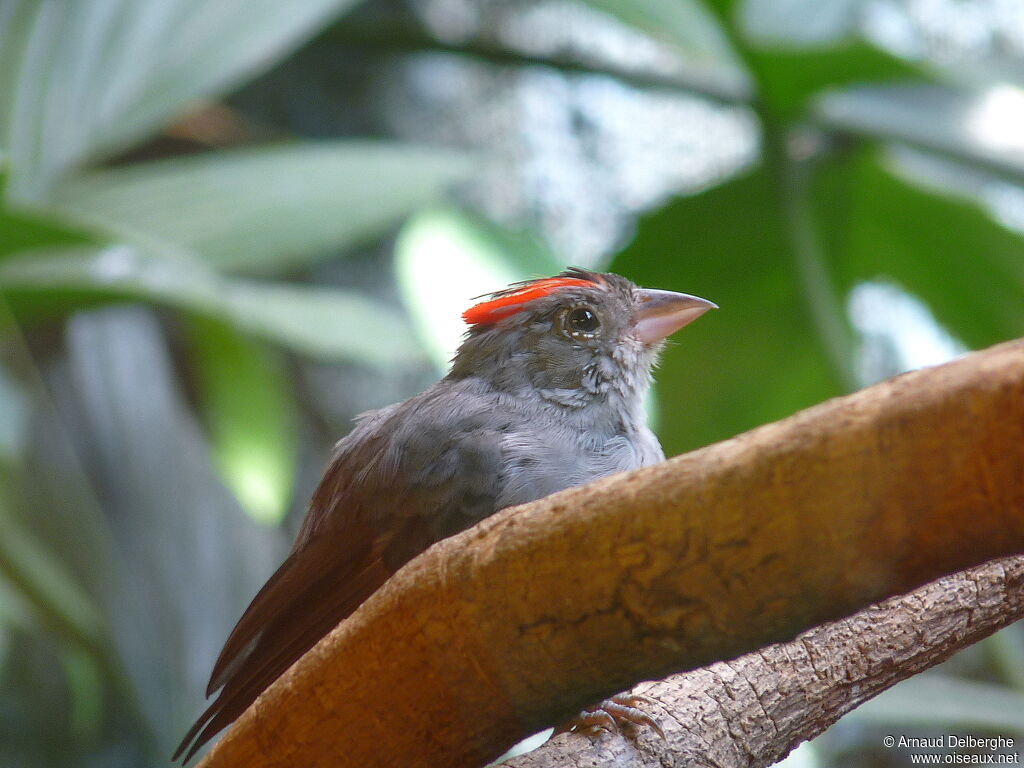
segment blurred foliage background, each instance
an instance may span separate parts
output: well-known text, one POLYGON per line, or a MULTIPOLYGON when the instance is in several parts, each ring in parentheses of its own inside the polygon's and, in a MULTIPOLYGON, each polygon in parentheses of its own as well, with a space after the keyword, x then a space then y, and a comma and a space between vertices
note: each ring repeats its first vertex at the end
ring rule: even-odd
MULTIPOLYGON (((571 264, 615 270, 645 285, 706 295, 723 306, 673 343, 658 376, 658 431, 670 455, 717 440, 887 376, 1024 333, 1024 3, 1010 0, 195 0, 0 0, 0 745, 0 767, 161 765, 198 711, 209 666, 238 614, 283 556, 330 449, 356 413, 410 396, 438 378, 461 332, 458 314, 476 294, 571 264)), ((886 732, 1024 735, 1024 633, 1013 627, 865 706, 790 759, 812 765, 903 765, 908 757, 880 746, 886 732)))

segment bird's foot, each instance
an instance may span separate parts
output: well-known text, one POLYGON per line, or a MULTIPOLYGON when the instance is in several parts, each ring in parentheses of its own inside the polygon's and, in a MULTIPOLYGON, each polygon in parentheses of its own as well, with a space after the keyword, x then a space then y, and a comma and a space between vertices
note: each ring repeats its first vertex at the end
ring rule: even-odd
POLYGON ((656 703, 650 697, 631 693, 619 693, 595 706, 585 709, 578 715, 555 729, 555 734, 571 731, 578 731, 602 729, 619 734, 623 725, 627 724, 638 727, 643 726, 650 727, 664 739, 665 734, 659 723, 651 716, 635 706, 640 703, 656 703))

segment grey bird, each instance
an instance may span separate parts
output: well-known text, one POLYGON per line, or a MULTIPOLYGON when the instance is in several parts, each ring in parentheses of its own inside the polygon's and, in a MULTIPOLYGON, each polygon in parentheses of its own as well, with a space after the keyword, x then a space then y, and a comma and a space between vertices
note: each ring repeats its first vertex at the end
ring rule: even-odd
POLYGON ((239 716, 272 682, 406 563, 433 543, 465 529, 500 510, 611 474, 663 461, 663 449, 646 424, 644 401, 663 340, 717 305, 688 294, 639 288, 624 277, 572 268, 555 277, 517 283, 467 310, 463 316, 470 327, 447 376, 418 396, 358 417, 356 427, 337 444, 289 556, 255 597, 231 633, 213 669, 206 694, 221 691, 184 738, 173 759, 184 753, 186 761, 219 731, 239 716))

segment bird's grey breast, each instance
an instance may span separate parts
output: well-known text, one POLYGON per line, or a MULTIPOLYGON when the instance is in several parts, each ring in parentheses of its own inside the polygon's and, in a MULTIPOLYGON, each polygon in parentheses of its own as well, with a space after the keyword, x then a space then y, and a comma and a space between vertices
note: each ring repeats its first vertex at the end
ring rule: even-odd
POLYGON ((613 431, 602 427, 588 428, 577 423, 551 419, 524 424, 522 429, 508 432, 502 439, 503 483, 498 502, 500 508, 528 502, 567 488, 583 484, 608 475, 663 461, 664 455, 655 436, 644 426, 634 429, 613 431))

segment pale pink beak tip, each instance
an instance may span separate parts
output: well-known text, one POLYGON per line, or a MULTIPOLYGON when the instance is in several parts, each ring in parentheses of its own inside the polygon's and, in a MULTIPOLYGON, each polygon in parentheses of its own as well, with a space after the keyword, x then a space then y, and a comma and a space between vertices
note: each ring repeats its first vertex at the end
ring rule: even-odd
POLYGON ((650 289, 643 289, 639 291, 641 304, 636 314, 635 330, 638 337, 644 344, 655 344, 696 320, 709 310, 719 308, 716 304, 700 297, 674 292, 650 289))

